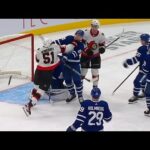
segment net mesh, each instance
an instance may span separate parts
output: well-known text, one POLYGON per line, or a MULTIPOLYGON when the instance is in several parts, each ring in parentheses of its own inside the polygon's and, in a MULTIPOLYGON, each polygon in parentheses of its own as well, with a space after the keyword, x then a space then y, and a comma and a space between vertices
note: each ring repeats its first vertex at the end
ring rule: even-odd
POLYGON ((31 36, 25 35, 12 35, 8 36, 2 37, 0 39, 0 78, 5 78, 10 77, 11 74, 14 78, 22 79, 26 79, 31 80, 32 78, 32 66, 33 68, 32 60, 33 50, 32 52, 33 47, 32 44, 33 44, 31 36))

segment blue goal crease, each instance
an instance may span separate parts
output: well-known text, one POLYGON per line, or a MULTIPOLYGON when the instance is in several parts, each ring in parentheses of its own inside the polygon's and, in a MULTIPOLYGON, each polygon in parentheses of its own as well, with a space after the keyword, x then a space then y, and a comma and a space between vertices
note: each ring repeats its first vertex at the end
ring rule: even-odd
MULTIPOLYGON (((29 95, 33 87, 33 83, 31 83, 33 82, 22 85, 9 89, 0 92, 0 102, 5 102, 15 104, 22 104, 20 105, 26 104, 29 100, 29 95)), ((47 103, 47 100, 42 100, 41 99, 40 104, 43 103, 47 103)))

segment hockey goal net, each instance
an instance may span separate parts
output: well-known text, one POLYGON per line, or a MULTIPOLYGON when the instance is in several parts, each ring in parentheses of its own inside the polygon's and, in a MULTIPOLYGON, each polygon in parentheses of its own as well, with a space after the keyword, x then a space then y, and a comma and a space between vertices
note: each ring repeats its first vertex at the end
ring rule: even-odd
POLYGON ((17 34, 15 35, 11 35, 3 37, 0 37, 0 78, 10 77, 11 76, 14 78, 26 79, 32 81, 34 76, 34 35, 32 34, 17 34))

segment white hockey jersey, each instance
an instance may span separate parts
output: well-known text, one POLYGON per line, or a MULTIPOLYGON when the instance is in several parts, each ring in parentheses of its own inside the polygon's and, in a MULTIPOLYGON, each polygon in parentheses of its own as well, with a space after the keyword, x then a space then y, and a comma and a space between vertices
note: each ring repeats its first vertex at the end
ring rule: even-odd
POLYGON ((59 45, 55 44, 52 44, 51 46, 47 48, 45 47, 44 46, 38 49, 37 49, 36 53, 37 51, 36 56, 36 60, 38 64, 37 67, 38 70, 53 70, 59 65, 60 61, 57 55, 60 53, 61 53, 61 49, 60 49, 59 45))
POLYGON ((97 45, 97 49, 92 51, 95 53, 93 54, 99 53, 99 50, 98 50, 101 45, 104 44, 105 44, 106 39, 103 33, 102 34, 99 29, 98 31, 99 32, 95 35, 92 34, 91 29, 86 29, 84 33, 83 41, 84 40, 86 44, 87 47, 87 44, 91 42, 92 41, 94 41, 97 45))

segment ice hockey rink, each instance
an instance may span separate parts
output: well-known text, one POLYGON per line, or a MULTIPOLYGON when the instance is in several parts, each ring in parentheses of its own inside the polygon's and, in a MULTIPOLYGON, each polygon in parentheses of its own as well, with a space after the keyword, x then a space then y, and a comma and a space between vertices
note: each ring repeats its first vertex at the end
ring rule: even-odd
MULTIPOLYGON (((118 90, 113 96, 112 94, 113 90, 119 85, 137 65, 132 66, 128 69, 126 69, 122 66, 122 62, 127 58, 129 58, 135 55, 137 49, 140 45, 139 39, 139 35, 143 33, 150 33, 150 22, 144 22, 140 23, 135 23, 125 24, 111 25, 101 26, 101 31, 104 32, 108 43, 115 39, 124 29, 124 33, 120 39, 107 49, 105 54, 101 55, 102 61, 102 66, 100 70, 100 76, 99 87, 101 88, 102 94, 101 99, 105 100, 108 102, 113 115, 112 121, 108 123, 104 123, 104 131, 150 131, 150 118, 143 115, 143 113, 146 108, 146 104, 145 99, 138 100, 138 103, 132 104, 128 104, 128 100, 132 95, 133 81, 138 71, 137 69, 132 75, 118 90)), ((12 79, 11 85, 8 85, 8 78, 0 78, 0 131, 65 131, 67 127, 73 123, 75 119, 80 106, 78 99, 68 104, 64 101, 57 102, 51 103, 46 99, 42 99, 35 108, 33 108, 31 117, 26 117, 22 109, 23 105, 28 102, 28 97, 31 90, 33 86, 28 80, 20 79, 12 79)), ((61 32, 42 35, 45 37, 50 38, 53 40, 64 37, 71 34, 74 34, 75 30, 70 30, 61 32)), ((19 63, 23 69, 29 68, 31 61, 29 56, 29 59, 23 59, 17 63, 14 58, 11 68, 19 63)), ((90 92, 92 88, 92 84, 84 81, 84 95, 85 99, 90 97, 90 92)), ((41 46, 42 42, 39 37, 35 37, 35 49, 41 46)), ((23 57, 26 55, 25 52, 20 52, 17 57, 23 57)), ((3 52, 3 57, 4 59, 7 52, 7 46, 3 52)), ((28 41, 24 41, 22 45, 27 49, 26 42, 28 41)), ((91 73, 89 70, 87 77, 91 79, 91 73)), ((3 65, 3 67, 6 67, 6 61, 3 65)), ((19 41, 18 45, 21 45, 19 41)))

